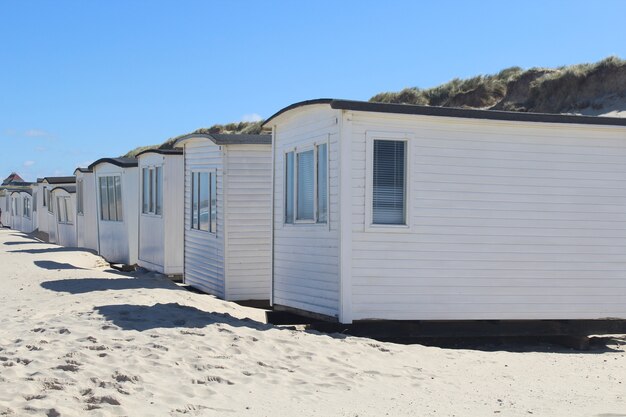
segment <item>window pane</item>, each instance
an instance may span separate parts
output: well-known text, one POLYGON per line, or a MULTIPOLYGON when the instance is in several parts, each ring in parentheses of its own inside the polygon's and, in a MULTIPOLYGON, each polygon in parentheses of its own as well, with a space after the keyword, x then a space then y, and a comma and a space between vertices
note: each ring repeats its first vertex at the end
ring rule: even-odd
POLYGON ((108 192, 109 210, 110 215, 109 219, 113 221, 117 221, 116 208, 116 197, 114 181, 114 177, 107 177, 107 188, 108 192))
POLYGON ((43 206, 46 207, 47 205, 47 188, 45 187, 43 187, 43 206))
POLYGON ((115 180, 114 181, 115 197, 116 207, 115 205, 116 213, 116 219, 117 221, 121 221, 123 220, 122 211, 122 198, 121 181, 121 177, 117 176, 116 176, 112 178, 115 180))
POLYGON ((154 213, 155 209, 154 198, 155 198, 154 187, 154 182, 155 180, 154 175, 154 171, 153 169, 149 169, 149 211, 150 213, 154 213))
POLYGON ((162 215, 162 192, 163 188, 162 171, 162 167, 157 167, 156 170, 156 214, 160 215, 161 213, 162 215))
POLYGON ((81 180, 77 181, 77 197, 76 195, 77 201, 77 213, 82 215, 83 211, 83 182, 84 181, 81 180))
POLYGON ((328 161, 327 144, 322 144, 317 147, 318 152, 317 159, 317 196, 318 206, 317 223, 326 223, 328 219, 328 161))
POLYGON ((406 224, 405 213, 405 153, 406 143, 402 141, 374 140, 373 165, 373 224, 406 224))
POLYGON ((142 171, 142 213, 148 213, 149 189, 148 191, 149 181, 148 168, 143 168, 142 171))
MULTIPOLYGON (((99 177, 100 185, 100 192, 101 214, 101 220, 110 220, 109 209, 108 190, 107 181, 107 177, 99 177)), ((52 206, 52 204, 49 205, 52 206)))
POLYGON ((211 181, 210 182, 210 204, 211 218, 210 231, 216 234, 217 228, 217 188, 216 173, 211 173, 210 176, 211 181))
POLYGON ((65 198, 66 212, 66 220, 68 224, 72 224, 73 222, 73 214, 71 202, 70 198, 65 198))
POLYGON ((204 172, 205 173, 199 173, 199 229, 202 230, 209 231, 210 220, 209 203, 209 190, 208 173, 204 172))
POLYGON ((192 222, 191 227, 194 229, 198 229, 198 173, 193 172, 192 175, 192 187, 191 191, 192 197, 191 206, 191 220, 192 222))
POLYGON ((294 152, 290 152, 286 154, 285 169, 285 223, 293 223, 294 219, 294 156, 294 152))
POLYGON ((57 203, 58 211, 57 216, 59 224, 64 222, 63 216, 63 213, 64 211, 62 207, 62 203, 61 198, 57 197, 57 203))
POLYGON ((314 220, 314 154, 313 150, 303 152, 297 154, 297 220, 314 220))

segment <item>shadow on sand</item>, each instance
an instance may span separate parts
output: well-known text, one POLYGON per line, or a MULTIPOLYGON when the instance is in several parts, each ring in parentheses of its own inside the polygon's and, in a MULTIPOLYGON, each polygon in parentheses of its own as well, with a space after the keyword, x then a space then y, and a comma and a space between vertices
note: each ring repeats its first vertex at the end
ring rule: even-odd
POLYGON ((74 294, 82 294, 92 292, 114 290, 141 289, 158 289, 179 290, 180 288, 174 285, 164 285, 163 280, 130 277, 123 275, 125 278, 92 278, 68 279, 42 282, 40 285, 44 288, 53 291, 74 294))
POLYGON ((55 253, 72 252, 85 252, 94 254, 96 253, 93 251, 80 248, 64 247, 58 246, 51 247, 39 249, 18 249, 9 251, 7 252, 14 253, 18 253, 39 254, 55 253))
POLYGON ((4 242, 4 245, 12 246, 17 245, 21 245, 40 244, 45 244, 46 242, 36 240, 34 241, 12 241, 4 242))
POLYGON ((81 270, 85 268, 77 267, 68 263, 61 263, 53 261, 40 260, 32 262, 37 266, 44 269, 53 270, 66 270, 77 269, 81 270))
POLYGON ((250 319, 240 319, 224 313, 206 312, 190 306, 184 306, 177 303, 170 303, 166 304, 156 304, 151 306, 133 305, 129 304, 97 306, 93 309, 122 330, 144 331, 159 328, 199 328, 220 323, 235 327, 248 327, 257 330, 267 330, 275 327, 250 319))

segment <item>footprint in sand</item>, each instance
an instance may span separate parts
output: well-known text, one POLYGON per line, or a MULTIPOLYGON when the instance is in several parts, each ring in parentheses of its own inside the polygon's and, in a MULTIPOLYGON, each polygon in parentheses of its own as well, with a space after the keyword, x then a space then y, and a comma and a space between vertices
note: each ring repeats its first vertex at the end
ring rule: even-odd
POLYGON ((79 371, 82 364, 76 361, 72 360, 66 360, 66 364, 60 365, 52 369, 59 369, 68 372, 77 372, 79 371))
POLYGON ((194 384, 200 384, 202 385, 214 383, 230 385, 234 385, 234 383, 233 382, 218 376, 207 376, 200 379, 193 379, 192 382, 194 384))

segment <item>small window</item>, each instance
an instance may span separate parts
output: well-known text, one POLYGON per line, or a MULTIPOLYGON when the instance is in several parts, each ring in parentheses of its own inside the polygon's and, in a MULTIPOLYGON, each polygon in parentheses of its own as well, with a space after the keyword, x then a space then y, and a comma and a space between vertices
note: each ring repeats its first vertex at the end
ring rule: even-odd
POLYGON ((373 140, 373 160, 372 223, 382 225, 406 225, 406 142, 395 140, 373 140))
POLYGON ((54 213, 54 205, 51 201, 51 193, 50 189, 46 187, 45 189, 44 187, 44 198, 46 202, 48 211, 50 213, 54 213))
POLYGON ((110 221, 123 221, 122 212, 121 178, 118 176, 105 176, 99 178, 99 187, 101 216, 101 220, 110 221))
POLYGON ((142 169, 142 214, 155 214, 159 215, 162 214, 162 167, 147 167, 142 169))
POLYGON ((83 204, 84 206, 84 197, 83 180, 81 180, 83 179, 77 180, 77 187, 76 191, 77 191, 76 195, 77 201, 77 214, 79 215, 83 215, 84 213, 83 204))
POLYGON ((322 144, 317 146, 317 223, 326 223, 328 216, 328 165, 327 144, 322 144))
POLYGON ((301 222, 306 223, 328 223, 328 151, 327 144, 323 143, 315 146, 314 148, 298 152, 292 151, 285 154, 285 223, 290 224, 301 222))
POLYGON ((30 199, 25 197, 24 199, 23 197, 23 217, 29 218, 31 217, 30 208, 30 199))
POLYGON ((194 229, 216 233, 217 227, 217 184, 215 172, 192 172, 192 188, 191 211, 191 228, 194 229))
POLYGON ((57 197, 57 201, 58 215, 57 213, 58 222, 62 224, 73 224, 73 213, 71 203, 71 199, 68 197, 57 197))
POLYGON ((47 187, 43 187, 43 200, 42 198, 43 207, 46 207, 47 205, 47 187))
POLYGON ((285 156, 285 223, 293 223, 294 219, 294 152, 288 152, 285 156))

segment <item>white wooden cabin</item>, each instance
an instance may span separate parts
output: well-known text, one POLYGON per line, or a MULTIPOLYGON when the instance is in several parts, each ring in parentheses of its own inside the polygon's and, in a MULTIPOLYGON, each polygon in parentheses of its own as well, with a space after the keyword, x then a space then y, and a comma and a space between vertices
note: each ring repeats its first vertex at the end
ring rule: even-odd
POLYGON ((139 202, 138 195, 139 183, 137 163, 136 158, 102 158, 89 165, 88 169, 93 171, 96 193, 96 202, 98 217, 98 246, 99 254, 109 262, 133 265, 137 263, 139 202))
POLYGON ((172 150, 150 149, 137 154, 140 182, 139 248, 138 257, 138 265, 144 268, 169 275, 183 275, 184 210, 184 169, 183 152, 179 149, 172 150))
POLYGON ((38 231, 46 234, 50 243, 58 243, 57 230, 57 213, 54 212, 55 204, 50 204, 51 198, 51 193, 52 189, 58 186, 74 186, 76 181, 75 176, 59 176, 55 177, 45 177, 38 180, 35 188, 38 197, 36 202, 37 220, 38 231))
POLYGON ((0 212, 1 210, 0 219, 0 224, 6 227, 10 227, 10 192, 6 189, 0 189, 0 212))
POLYGON ((96 191, 96 185, 93 171, 86 168, 77 168, 74 173, 76 177, 76 226, 77 246, 83 248, 87 248, 98 252, 98 217, 96 191))
POLYGON ((626 119, 441 108, 322 99, 294 104, 278 112, 264 123, 273 133, 273 304, 276 309, 293 310, 347 323, 363 320, 501 320, 626 318, 626 119))
POLYGON ((31 233, 35 230, 33 216, 33 198, 31 189, 24 189, 12 191, 10 195, 11 201, 11 205, 10 216, 11 214, 10 225, 11 228, 25 233, 31 233))
POLYGON ((175 146, 184 149, 185 176, 184 281, 189 285, 227 300, 268 300, 270 296, 271 257, 271 139, 268 135, 190 134, 179 139, 175 146))
POLYGON ((51 199, 48 203, 54 205, 55 220, 54 225, 50 225, 51 228, 56 228, 55 233, 58 245, 69 247, 77 247, 76 224, 76 185, 66 185, 64 186, 57 186, 52 189, 50 195, 51 199))

